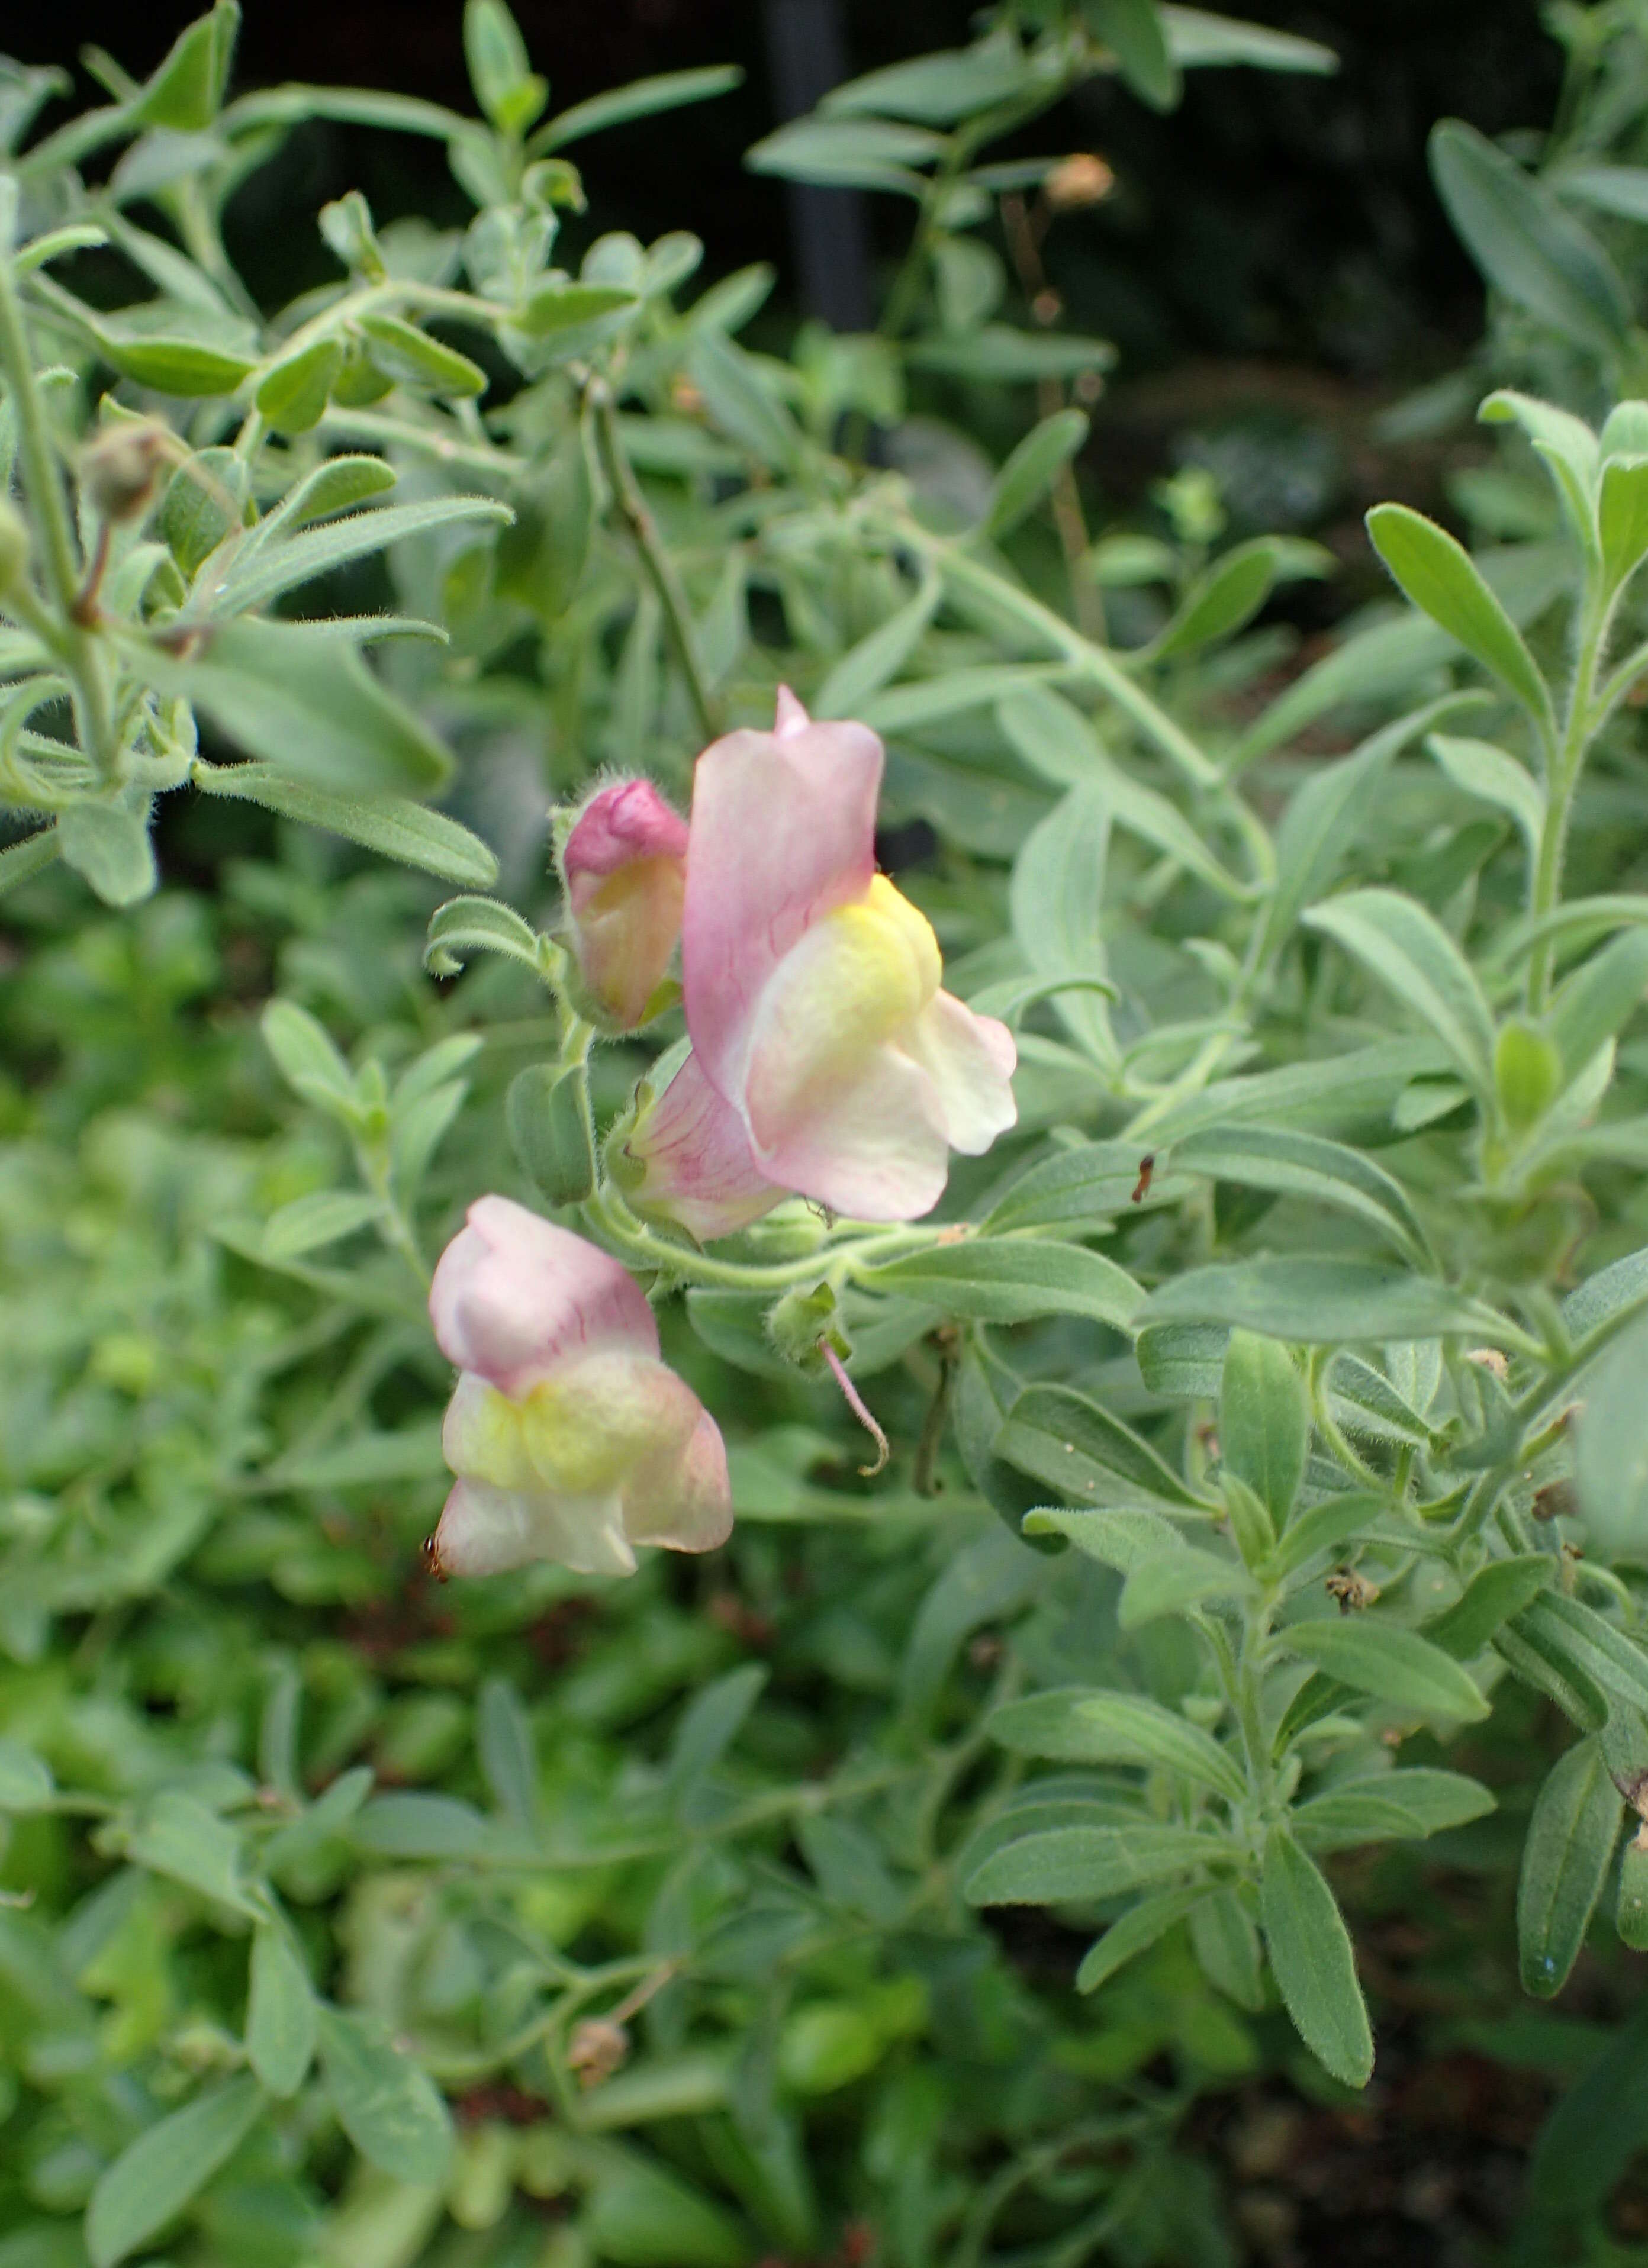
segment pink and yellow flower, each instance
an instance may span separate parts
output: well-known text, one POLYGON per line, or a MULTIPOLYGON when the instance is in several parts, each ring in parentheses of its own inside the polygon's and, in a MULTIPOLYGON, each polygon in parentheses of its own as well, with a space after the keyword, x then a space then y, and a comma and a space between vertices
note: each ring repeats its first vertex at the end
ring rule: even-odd
POLYGON ((486 1574, 547 1558, 584 1573, 632 1573, 637 1544, 702 1552, 724 1542, 733 1523, 727 1463, 720 1431, 691 1389, 659 1359, 658 1329, 647 1302, 629 1272, 600 1248, 499 1196, 484 1196, 469 1208, 467 1224, 442 1254, 430 1292, 430 1310, 439 1346, 461 1373, 446 1418, 442 1448, 456 1477, 431 1546, 431 1563, 440 1574, 486 1574))
MULTIPOLYGON (((763 1181, 861 1219, 900 1221, 927 1212, 943 1192, 950 1150, 979 1155, 1014 1121, 1015 1042, 1002 1023, 977 1015, 941 987, 942 954, 927 919, 875 868, 875 819, 884 759, 881 740, 861 724, 814 721, 785 688, 772 732, 737 730, 714 743, 698 758, 686 863, 682 961, 693 1081, 677 1107, 680 1120, 708 1112, 698 1082, 727 1108, 748 1146, 750 1193, 763 1181)), ((714 1135, 724 1164, 737 1145, 723 1122, 714 1135)))

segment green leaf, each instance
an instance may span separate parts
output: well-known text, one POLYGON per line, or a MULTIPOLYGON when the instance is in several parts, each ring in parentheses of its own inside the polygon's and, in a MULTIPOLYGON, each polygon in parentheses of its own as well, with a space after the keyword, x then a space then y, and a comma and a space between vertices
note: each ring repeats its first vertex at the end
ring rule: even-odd
POLYGON ((1494 1058, 1495 1089, 1504 1123, 1513 1134, 1522 1134, 1537 1123, 1562 1092, 1563 1082, 1563 1057, 1553 1040, 1543 1031, 1516 1018, 1507 1020, 1497 1034, 1494 1058))
POLYGON ((255 546, 248 543, 233 561, 210 600, 210 613, 216 617, 248 612, 294 587, 387 548, 395 541, 456 523, 506 523, 513 517, 507 505, 483 497, 440 497, 413 504, 383 507, 291 534, 283 530, 255 546))
POLYGON ((353 1106, 356 1092, 353 1073, 336 1046, 315 1019, 294 1003, 276 998, 266 1005, 260 1023, 263 1039, 283 1077, 300 1099, 333 1114, 353 1106))
POLYGON ((1600 454, 1597 435, 1581 419, 1551 404, 1510 389, 1501 389, 1489 395, 1481 405, 1478 417, 1484 423, 1515 422, 1524 430, 1552 482, 1560 504, 1584 555, 1594 558, 1598 552, 1597 497, 1600 454))
POLYGON ((26 1813, 51 1808, 55 1787, 51 1771, 41 1757, 13 1738, 0 1737, 0 1812, 26 1813))
POLYGON ((1114 1896, 1214 1859, 1232 1856, 1230 1846, 1216 1837, 1176 1827, 1142 1825, 1125 1828, 1058 1828, 1028 1834, 992 1853, 963 1883, 963 1895, 970 1904, 983 1905, 1093 1902, 1114 1896))
MULTIPOLYGON (((1015 862, 1010 894, 1013 932, 1031 971, 1039 977, 1102 976, 1106 973, 1101 919, 1110 825, 1111 801, 1101 785, 1072 788, 1028 836, 1015 862)), ((1057 1012, 1075 1039, 1103 1064, 1114 1059, 1114 1045, 1105 1001, 1084 993, 1059 996, 1057 1012)))
POLYGON ((515 1689, 506 1678, 492 1676, 482 1682, 477 1709, 477 1749, 481 1768, 494 1800, 506 1815, 526 1828, 532 1829, 538 1815, 538 1765, 531 1720, 515 1689))
POLYGON ((557 1206, 580 1203, 593 1195, 597 1166, 592 1151, 588 1072, 581 1064, 563 1070, 552 1065, 530 1065, 513 1080, 506 1096, 506 1123, 517 1161, 547 1202, 557 1206))
MULTIPOLYGON (((1054 1152, 1018 1176, 986 1213, 982 1226, 992 1233, 1078 1223, 1088 1228, 1131 1204, 1144 1153, 1136 1142, 1115 1141, 1081 1144, 1054 1152)), ((1179 1197, 1186 1192, 1166 1173, 1157 1173, 1141 1204, 1158 1204, 1164 1190, 1179 1197)))
POLYGON ((1525 1841, 1516 1905, 1520 1977, 1525 1990, 1538 1998, 1552 1998, 1567 1980, 1583 1941, 1618 1839, 1622 1802, 1596 1740, 1577 1742, 1557 1762, 1541 1786, 1525 1841))
POLYGON ((485 370, 469 358, 398 317, 370 312, 358 316, 359 328, 367 338, 372 362, 387 376, 406 387, 442 396, 467 398, 484 394, 489 382, 485 370))
POLYGON ((126 789, 109 800, 76 802, 66 806, 57 817, 55 846, 64 863, 81 874, 103 902, 118 907, 130 906, 152 895, 159 880, 150 831, 151 799, 126 789))
POLYGON ((1219 1447, 1225 1469, 1253 1491, 1278 1530, 1285 1525, 1302 1480, 1309 1444, 1310 1418, 1303 1380, 1287 1348, 1276 1340, 1237 1329, 1231 1333, 1225 1354, 1219 1410, 1219 1447))
POLYGON ((1320 1137, 1282 1126, 1225 1124, 1193 1131, 1172 1147, 1173 1170, 1296 1197, 1345 1212, 1371 1224, 1409 1258, 1428 1268, 1432 1263, 1429 1239, 1408 1196, 1392 1175, 1356 1150, 1320 1137))
POLYGON ((1290 799, 1275 835, 1276 881, 1263 929, 1266 958, 1279 951, 1293 931, 1300 911, 1332 884, 1349 849, 1363 836, 1394 755, 1437 715, 1458 704, 1461 696, 1428 705, 1371 737, 1350 755, 1312 770, 1290 799))
POLYGON ((1550 1698, 1583 1733, 1601 1729, 1609 1716, 1609 1705, 1603 1693, 1548 1625, 1539 1624, 1525 1634, 1519 1626, 1520 1616, 1509 1618, 1495 1633, 1491 1644, 1519 1680, 1550 1698))
POLYGON ((1493 1095, 1494 1021, 1478 981, 1453 939, 1417 901, 1390 889, 1371 887, 1349 891, 1313 907, 1304 917, 1307 925, 1329 936, 1430 1025, 1475 1091, 1486 1099, 1493 1095))
POLYGON ((303 625, 242 619, 214 630, 196 659, 174 658, 155 645, 132 641, 125 650, 142 676, 161 693, 191 701, 225 737, 290 775, 342 793, 387 794, 435 792, 446 784, 452 769, 450 755, 417 717, 379 682, 352 645, 314 636, 303 625))
POLYGON ((1570 1082, 1579 1075, 1606 1041, 1615 1035, 1637 1012, 1648 990, 1648 927, 1624 931, 1569 976, 1552 999, 1546 1027, 1560 1050, 1563 1068, 1570 1082))
POLYGON ((1630 301, 1612 264, 1588 232, 1561 209, 1543 187, 1472 127, 1458 120, 1445 120, 1431 129, 1430 159, 1433 180, 1453 226, 1491 286, 1586 350, 1610 360, 1624 350, 1630 323, 1630 301))
POLYGON ((994 1453, 1047 1485, 1060 1498, 1068 1501, 1137 1497, 1178 1507, 1204 1509, 1203 1502, 1142 1437, 1096 1402, 1070 1388, 1033 1384, 1017 1395, 995 1440, 994 1453))
POLYGON ((548 82, 531 71, 525 45, 514 19, 503 0, 466 0, 463 21, 463 52, 479 107, 500 133, 509 136, 523 135, 541 113, 548 96, 548 82))
POLYGON ((345 454, 326 460, 302 478, 262 524, 263 533, 306 526, 395 487, 396 473, 381 458, 361 454, 345 454))
POLYGON ((1170 1324, 1149 1325, 1138 1333, 1134 1351, 1141 1374, 1150 1392, 1170 1399, 1217 1401, 1221 1385, 1223 1355, 1229 1335, 1223 1326, 1170 1324))
POLYGON ((1582 1602, 1554 1588, 1542 1589, 1511 1624, 1518 1635, 1564 1660, 1602 1691, 1636 1709, 1648 1710, 1648 1653, 1638 1641, 1582 1602))
POLYGON ((1107 340, 1046 331, 1024 332, 1001 322, 989 322, 962 338, 929 340, 905 350, 912 365, 984 384, 1033 384, 1046 379, 1079 377, 1083 372, 1108 370, 1116 360, 1116 348, 1107 340))
POLYGON ((934 615, 942 589, 938 577, 928 574, 913 597, 836 660, 812 699, 812 715, 820 719, 856 717, 865 700, 897 678, 917 647, 934 615))
POLYGON ((1366 517, 1371 539, 1395 580, 1410 600, 1476 659, 1548 730, 1553 724, 1549 694, 1526 647, 1506 610, 1461 545, 1433 522, 1406 506, 1390 504, 1376 506, 1366 517))
POLYGON ((1312 1851, 1328 1851, 1394 1839, 1422 1837, 1465 1824, 1495 1809, 1495 1798, 1488 1789, 1468 1777, 1444 1771, 1416 1768, 1367 1775, 1331 1789, 1293 1807, 1290 1829, 1303 1846, 1312 1851))
POLYGON ((331 389, 345 361, 344 343, 335 336, 322 336, 272 364, 260 380, 254 397, 256 407, 269 426, 285 437, 312 431, 326 410, 331 389))
POLYGON ((1198 1906, 1189 1918, 1189 1937, 1198 1964, 1215 1988, 1251 2013, 1259 2013, 1266 2004, 1262 1948, 1250 1904, 1256 1907, 1245 1885, 1223 1888, 1198 1906))
POLYGON ((255 2079, 243 2073, 211 2088, 143 2132, 100 2176, 90 2198, 85 2222, 86 2249, 93 2268, 111 2268, 141 2248, 189 2204, 240 2145, 260 2114, 265 2098, 255 2079))
POLYGON ((397 2182, 436 2185, 444 2179, 453 2149, 453 2129, 446 2104, 427 2074, 408 2056, 395 2049, 378 2018, 323 2007, 319 2010, 319 2047, 323 2077, 332 2105, 348 2137, 363 2156, 397 2182))
POLYGON ((1174 58, 1182 69, 1246 64, 1268 70, 1315 75, 1331 74, 1338 69, 1338 60, 1331 48, 1297 35, 1187 6, 1164 4, 1160 11, 1174 58))
POLYGON ((701 328, 695 333, 686 360, 687 373, 702 394, 708 416, 721 431, 771 469, 780 472, 793 471, 801 453, 802 436, 787 407, 760 381, 753 357, 715 329, 701 328))
POLYGON ((995 477, 982 529, 992 540, 1000 540, 1042 501, 1061 472, 1083 446, 1091 423, 1085 411, 1066 408, 1040 421, 1015 448, 995 477))
POLYGON ((1166 1771, 1208 1788, 1235 1804, 1246 1799, 1246 1781, 1232 1756, 1198 1725, 1143 1696, 1075 1687, 1035 1695, 995 1710, 987 1720, 987 1731, 999 1744, 1016 1753, 1077 1764, 1120 1764, 1166 1771))
POLYGON ((1113 52, 1127 87, 1150 107, 1163 112, 1174 108, 1180 96, 1180 81, 1164 19, 1154 0, 1082 0, 1082 11, 1093 34, 1113 52))
POLYGON ((1037 62, 1009 33, 997 32, 965 49, 933 52, 865 75, 832 88, 823 99, 820 107, 830 115, 868 114, 921 121, 946 127, 1029 91, 1038 81, 1037 62))
POLYGON ((1542 1552, 1492 1561, 1477 1571, 1457 1602, 1423 1626, 1424 1638, 1462 1662, 1482 1652, 1505 1622, 1521 1612, 1554 1578, 1554 1563, 1542 1552))
MULTIPOLYGON (((360 1849, 395 1858, 456 1860, 470 1856, 484 1844, 487 1833, 486 1817, 468 1801, 444 1794, 418 1791, 392 1793, 374 1798, 355 1816, 350 1838, 360 1849)), ((358 1436, 346 1447, 358 1450, 366 1437, 358 1436)), ((282 1476, 302 1468, 286 1467, 282 1476)), ((396 1440, 396 1435, 378 1437, 381 1440, 396 1440)))
POLYGON ((920 197, 925 188, 924 176, 913 168, 931 165, 945 152, 944 138, 923 127, 873 118, 813 115, 794 120, 763 139, 746 153, 745 162, 752 171, 816 185, 883 190, 920 197))
POLYGON ((1478 1721, 1490 1712, 1478 1687, 1457 1660, 1419 1633, 1393 1624, 1370 1621, 1361 1616, 1334 1616, 1290 1624, 1279 1636, 1285 1646, 1340 1683, 1422 1715, 1444 1716, 1463 1721, 1478 1721))
MULTIPOLYGON (((1557 2099, 1538 2139, 1527 2179, 1531 2200, 1543 2212, 1568 2216, 1602 2207, 1648 2136, 1648 2013, 1638 2007, 1609 2036, 1599 2058, 1557 2099)), ((1622 1866, 1622 1887, 1635 1847, 1629 1845, 1622 1866)))
POLYGON ((1546 800, 1543 790, 1523 764, 1500 748, 1480 740, 1432 733, 1425 741, 1426 749, 1453 784, 1468 796, 1506 812, 1517 824, 1532 856, 1537 858, 1545 820, 1546 800))
POLYGON ((1285 1581, 1323 1553, 1337 1553, 1349 1540, 1373 1528, 1387 1508, 1386 1499, 1371 1491, 1355 1491, 1327 1498, 1300 1512, 1287 1526, 1270 1557, 1269 1572, 1285 1581))
POLYGON ((1114 823, 1149 843, 1223 895, 1239 900, 1251 896, 1250 890, 1223 866, 1198 830, 1169 798, 1135 778, 1106 752, 1091 724, 1068 700, 1046 685, 1038 685, 1023 691, 1008 693, 997 705, 1000 722, 1020 755, 1031 769, 1060 788, 1080 788, 1105 799, 1114 823))
POLYGON ((1648 1361, 1648 1316, 1643 1316, 1616 1338, 1591 1378, 1578 1425, 1575 1476, 1592 1547, 1600 1559, 1641 1562, 1648 1554, 1648 1414, 1644 1397, 1644 1363, 1648 1361))
POLYGON ((1118 1607, 1118 1619, 1123 1630, 1131 1630, 1164 1616, 1179 1614, 1208 1598, 1243 1595, 1252 1592, 1252 1580, 1242 1563, 1179 1543, 1175 1547, 1141 1559, 1128 1571, 1118 1607))
POLYGON ((597 321, 639 306, 638 293, 616 285, 551 281, 536 287, 511 318, 514 327, 533 339, 551 338, 560 332, 597 321))
POLYGON ((737 88, 743 81, 743 71, 736 65, 716 65, 655 75, 593 97, 555 116, 532 137, 528 148, 534 157, 570 145, 573 142, 611 127, 706 99, 737 88))
POLYGON ((1328 2072, 1343 2084, 1360 2088, 1372 2074, 1373 2042, 1356 1974, 1350 1940, 1334 1898, 1319 1870, 1282 1826, 1270 1830, 1265 1846, 1260 1898, 1261 1920, 1272 1968, 1286 2008, 1302 2038, 1328 2072))
POLYGON ((133 1864, 161 1874, 240 1913, 255 1917, 260 1910, 248 1896, 241 1876, 241 1837, 234 1830, 192 1796, 176 1789, 163 1789, 148 1801, 128 1836, 128 1854, 133 1864))
POLYGON ((1085 1316, 1126 1332, 1142 1297, 1141 1287, 1123 1270, 1101 1256, 1073 1244, 1013 1239, 979 1239, 935 1248, 858 1271, 866 1288, 898 1293, 957 1316, 1005 1324, 1056 1313, 1085 1316))
POLYGON ((62 842, 56 825, 41 828, 0 850, 0 896, 30 880, 54 864, 62 855, 62 842))
POLYGON ((294 2095, 302 2084, 315 2051, 319 2015, 306 1968, 284 1926, 265 1920, 255 1929, 250 1960, 246 2043, 248 2059, 259 2081, 270 2094, 282 2098, 294 2095))
POLYGON ((200 132, 212 124, 222 104, 240 18, 237 0, 218 0, 218 4, 180 33, 161 64, 139 90, 129 114, 133 124, 166 129, 181 133, 200 132))
POLYGON ((99 350, 121 375, 154 391, 187 399, 232 394, 257 366, 255 356, 188 337, 156 335, 129 331, 111 320, 100 324, 94 334, 99 350))
POLYGON ((1152 643, 1150 652, 1158 659, 1186 655, 1232 636, 1247 623, 1265 603, 1275 578, 1280 548, 1275 539, 1260 539, 1237 546, 1222 556, 1188 591, 1169 623, 1152 643))
POLYGON ((1173 1526, 1159 1513, 1138 1507, 1108 1507, 1102 1511, 1074 1511, 1053 1507, 1037 1507, 1027 1513, 1023 1523, 1026 1535, 1062 1535, 1085 1555, 1125 1574, 1157 1557, 1187 1548, 1173 1526))
POLYGON ((1642 1845, 1640 1828, 1626 1845, 1621 1855, 1615 1926, 1622 1942, 1634 1950, 1648 1950, 1648 1847, 1642 1845))
POLYGON ((386 1210, 382 1198, 366 1193, 336 1189, 312 1193, 279 1208, 264 1225, 262 1243, 264 1256, 271 1261, 292 1260, 350 1235, 383 1217, 386 1210))
POLYGON ((1096 1991, 1128 1962, 1152 1946, 1211 1894, 1208 1884, 1167 1889, 1147 1896, 1111 1924, 1083 1958, 1075 1977, 1076 1991, 1084 1994, 1096 1991))
POLYGON ((1648 552, 1648 458, 1614 459, 1602 468, 1599 504, 1599 524, 1604 569, 1610 589, 1622 585, 1634 572, 1648 552))
POLYGON ((340 796, 258 762, 229 767, 195 766, 193 783, 208 794, 250 801, 281 815, 354 841, 381 855, 435 874, 446 880, 486 886, 497 880, 497 860, 486 844, 457 821, 400 796, 340 796))
POLYGON ((434 975, 454 976, 468 955, 478 951, 494 952, 517 961, 541 976, 545 966, 539 934, 509 907, 490 899, 465 895, 446 902, 430 918, 425 953, 426 964, 434 975))
POLYGON ((1142 1325, 1171 1322, 1224 1323, 1303 1344, 1431 1339, 1454 1331, 1491 1329, 1492 1315, 1446 1285, 1367 1262, 1303 1256, 1267 1257, 1193 1270, 1164 1284, 1148 1298, 1135 1317, 1142 1325))

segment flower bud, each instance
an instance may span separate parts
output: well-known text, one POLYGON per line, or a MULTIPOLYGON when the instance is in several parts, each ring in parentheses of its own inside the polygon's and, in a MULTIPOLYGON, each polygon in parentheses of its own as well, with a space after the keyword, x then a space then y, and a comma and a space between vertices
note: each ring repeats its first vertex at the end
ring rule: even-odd
POLYGON ((559 850, 558 861, 567 906, 569 937, 591 1019, 617 1030, 632 1030, 647 1020, 649 1005, 666 976, 681 929, 688 832, 686 823, 647 780, 633 778, 603 786, 582 806, 559 850))
POLYGON ((153 497, 162 467, 180 449, 170 431, 156 421, 144 420, 111 424, 84 449, 79 462, 79 482, 82 491, 100 519, 123 523, 141 515, 153 497))
POLYGON ((1113 190, 1115 176, 1112 168, 1103 158, 1090 152, 1077 152, 1068 157, 1051 168, 1043 185, 1047 202, 1056 210, 1072 210, 1102 202, 1113 190))

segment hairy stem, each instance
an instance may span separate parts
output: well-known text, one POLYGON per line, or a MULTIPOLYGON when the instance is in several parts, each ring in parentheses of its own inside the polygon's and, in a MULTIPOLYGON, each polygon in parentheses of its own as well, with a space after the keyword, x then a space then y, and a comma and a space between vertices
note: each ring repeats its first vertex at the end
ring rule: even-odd
POLYGON ((645 571, 662 609, 668 632, 706 741, 719 738, 724 725, 698 650, 695 630, 683 586, 623 449, 613 397, 603 381, 595 380, 585 395, 592 413, 601 460, 619 511, 636 545, 645 571))

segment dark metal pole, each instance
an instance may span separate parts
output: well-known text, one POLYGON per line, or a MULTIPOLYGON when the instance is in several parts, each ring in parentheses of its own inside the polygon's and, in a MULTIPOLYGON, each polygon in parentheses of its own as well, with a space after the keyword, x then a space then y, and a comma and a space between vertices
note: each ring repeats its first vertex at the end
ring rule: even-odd
MULTIPOLYGON (((868 239, 864 198, 857 190, 787 183, 787 194, 803 306, 838 332, 863 332, 874 326, 868 239)), ((804 114, 848 76, 840 0, 765 0, 765 31, 773 104, 783 122, 804 114)))

